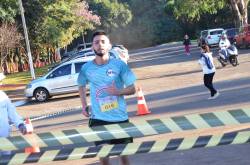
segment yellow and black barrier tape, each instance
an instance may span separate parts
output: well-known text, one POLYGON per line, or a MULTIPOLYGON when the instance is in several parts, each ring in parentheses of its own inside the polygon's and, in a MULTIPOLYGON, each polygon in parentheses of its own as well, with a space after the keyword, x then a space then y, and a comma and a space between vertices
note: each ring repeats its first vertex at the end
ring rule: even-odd
POLYGON ((17 153, 6 156, 2 156, 0 160, 0 165, 6 165, 32 163, 38 163, 56 161, 61 161, 81 159, 87 158, 100 157, 104 157, 118 155, 132 155, 140 153, 150 153, 167 151, 178 150, 186 150, 196 148, 201 148, 218 146, 223 145, 237 144, 250 143, 250 131, 244 131, 242 132, 234 132, 221 134, 182 138, 161 140, 162 141, 150 141, 134 143, 113 145, 108 145, 93 147, 69 148, 58 150, 41 151, 40 153, 27 154, 23 153, 17 153))
POLYGON ((159 119, 155 119, 137 122, 107 125, 103 126, 99 126, 91 128, 85 127, 81 127, 73 129, 59 131, 55 131, 43 133, 39 133, 26 136, 17 136, 5 138, 0 138, 0 150, 18 150, 23 149, 26 147, 34 146, 45 147, 57 146, 69 144, 74 144, 90 142, 121 138, 132 137, 136 138, 146 136, 159 134, 175 132, 205 128, 210 128, 228 125, 237 125, 246 123, 250 123, 250 110, 244 109, 235 109, 237 110, 222 111, 207 113, 197 114, 193 114, 159 119))

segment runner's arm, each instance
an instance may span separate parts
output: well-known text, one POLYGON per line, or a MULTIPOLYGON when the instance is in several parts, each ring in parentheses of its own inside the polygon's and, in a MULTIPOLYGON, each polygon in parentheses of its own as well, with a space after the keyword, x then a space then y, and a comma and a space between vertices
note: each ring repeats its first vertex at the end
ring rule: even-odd
POLYGON ((82 106, 82 112, 84 116, 89 117, 89 113, 86 111, 87 106, 86 95, 86 87, 84 86, 79 86, 79 93, 82 106))

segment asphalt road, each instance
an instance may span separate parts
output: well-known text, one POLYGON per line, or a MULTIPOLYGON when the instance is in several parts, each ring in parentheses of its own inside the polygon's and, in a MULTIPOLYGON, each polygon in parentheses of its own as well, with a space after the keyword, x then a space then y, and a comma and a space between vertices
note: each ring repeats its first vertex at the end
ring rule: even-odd
MULTIPOLYGON (((172 116, 195 113, 243 108, 250 108, 250 57, 249 50, 239 50, 240 53, 239 58, 240 66, 234 67, 229 65, 223 68, 216 62, 217 71, 214 80, 215 86, 221 94, 216 100, 206 100, 209 96, 208 90, 203 86, 201 69, 197 62, 199 55, 199 48, 193 46, 191 50, 191 56, 185 56, 183 47, 177 47, 178 45, 168 46, 163 45, 155 47, 146 48, 132 52, 129 64, 137 76, 138 80, 137 84, 141 86, 148 106, 152 114, 144 116, 135 116, 137 108, 137 101, 136 96, 127 96, 128 110, 131 120, 149 119, 167 116, 172 116)), ((223 146, 206 149, 197 149, 179 152, 166 152, 151 154, 142 154, 131 156, 131 164, 141 165, 139 164, 148 165, 154 164, 161 165, 178 165, 180 164, 185 165, 202 164, 206 165, 210 164, 223 165, 243 165, 250 164, 250 159, 249 157, 250 147, 249 143, 243 145, 223 146)), ((23 106, 18 107, 18 112, 23 116, 34 116, 57 112, 67 109, 75 108, 80 106, 80 101, 78 95, 76 94, 65 97, 55 97, 48 102, 41 104, 34 101, 29 102, 23 106)), ((44 132, 54 129, 64 129, 71 128, 87 124, 87 119, 80 114, 80 109, 55 118, 33 122, 37 132, 44 132)), ((75 164, 94 164, 96 159, 89 160, 49 163, 48 164, 74 163, 75 164)), ((168 138, 167 134, 156 138, 168 138)), ((118 164, 118 160, 113 157, 114 164, 118 164)), ((217 51, 213 49, 215 57, 217 51)), ((208 133, 215 133, 212 129, 208 133)), ((248 124, 245 128, 250 128, 248 124)), ((220 131, 225 131, 222 127, 220 131)), ((21 100, 23 96, 19 96, 21 100)), ((229 127, 226 131, 230 131, 229 127)))

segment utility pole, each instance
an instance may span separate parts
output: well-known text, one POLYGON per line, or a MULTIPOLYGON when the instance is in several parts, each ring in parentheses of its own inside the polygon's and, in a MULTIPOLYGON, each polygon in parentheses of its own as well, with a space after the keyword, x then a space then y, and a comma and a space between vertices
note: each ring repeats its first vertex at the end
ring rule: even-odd
POLYGON ((35 79, 35 74, 33 65, 33 61, 32 59, 30 47, 28 35, 27 30, 26 23, 24 15, 24 11, 22 3, 22 0, 18 0, 19 2, 19 6, 21 14, 22 22, 23 27, 24 31, 26 46, 28 55, 30 70, 32 79, 35 79))

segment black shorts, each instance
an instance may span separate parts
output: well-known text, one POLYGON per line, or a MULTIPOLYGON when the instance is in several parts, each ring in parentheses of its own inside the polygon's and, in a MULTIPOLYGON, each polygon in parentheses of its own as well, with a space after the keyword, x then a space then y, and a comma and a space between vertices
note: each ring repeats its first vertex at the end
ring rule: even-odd
MULTIPOLYGON (((131 143, 133 142, 133 138, 131 137, 128 138, 114 139, 109 140, 97 141, 95 143, 96 146, 104 144, 124 144, 131 143)), ((111 122, 95 119, 90 119, 89 122, 89 127, 93 127, 97 126, 108 125, 112 124, 125 123, 129 122, 129 120, 122 121, 118 122, 111 122)))

